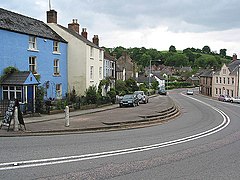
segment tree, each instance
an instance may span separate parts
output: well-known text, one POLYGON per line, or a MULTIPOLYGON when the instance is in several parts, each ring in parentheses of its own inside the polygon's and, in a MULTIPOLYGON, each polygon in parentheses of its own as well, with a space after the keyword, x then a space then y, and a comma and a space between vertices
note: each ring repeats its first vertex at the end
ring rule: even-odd
POLYGON ((205 54, 210 54, 211 52, 211 50, 209 46, 205 46, 202 48, 202 52, 205 54))
POLYGON ((139 86, 138 88, 137 83, 134 79, 130 78, 129 79, 125 81, 126 85, 127 88, 129 92, 133 93, 135 91, 139 90, 139 86))
POLYGON ((220 56, 222 57, 226 57, 226 53, 227 49, 220 49, 220 56))
POLYGON ((169 52, 177 52, 175 46, 171 45, 169 48, 169 52))

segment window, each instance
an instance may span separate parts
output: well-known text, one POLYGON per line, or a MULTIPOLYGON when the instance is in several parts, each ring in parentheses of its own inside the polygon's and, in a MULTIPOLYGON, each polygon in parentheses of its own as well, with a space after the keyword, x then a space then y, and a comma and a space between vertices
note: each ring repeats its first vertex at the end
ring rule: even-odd
POLYGON ((220 87, 219 90, 219 94, 222 94, 221 89, 220 87))
POLYGON ((232 84, 234 84, 234 78, 232 78, 232 84))
POLYGON ((62 95, 62 85, 60 84, 56 84, 56 97, 57 99, 61 99, 62 95))
POLYGON ((216 83, 218 83, 218 77, 216 77, 216 83))
POLYGON ((99 78, 102 78, 102 67, 99 67, 99 78))
POLYGON ((225 76, 223 79, 223 82, 225 85, 226 81, 225 76))
POLYGON ((54 75, 60 75, 59 61, 59 59, 55 59, 54 62, 54 75))
POLYGON ((94 48, 92 47, 90 47, 90 57, 93 58, 94 54, 94 48))
POLYGON ((230 78, 228 78, 227 82, 228 80, 228 84, 230 84, 230 78))
POLYGON ((102 52, 103 51, 99 50, 99 58, 100 62, 102 59, 102 52))
POLYGON ((216 94, 218 94, 218 89, 216 87, 215 91, 216 89, 216 94))
POLYGON ((20 86, 3 86, 3 98, 4 100, 8 100, 15 99, 15 98, 19 100, 20 101, 22 101, 22 87, 20 86))
POLYGON ((223 73, 225 76, 226 72, 226 69, 223 69, 223 73))
POLYGON ((32 50, 37 50, 36 38, 37 37, 31 36, 29 38, 29 49, 32 50))
POLYGON ((93 75, 94 67, 92 65, 90 68, 90 79, 92 80, 93 79, 93 75))
POLYGON ((221 76, 219 79, 221 85, 222 81, 221 76))
POLYGON ((29 57, 29 71, 30 71, 34 74, 38 73, 37 72, 36 67, 36 58, 34 55, 33 57, 29 57))
POLYGON ((59 42, 55 41, 53 43, 53 52, 58 53, 60 52, 59 47, 59 42))

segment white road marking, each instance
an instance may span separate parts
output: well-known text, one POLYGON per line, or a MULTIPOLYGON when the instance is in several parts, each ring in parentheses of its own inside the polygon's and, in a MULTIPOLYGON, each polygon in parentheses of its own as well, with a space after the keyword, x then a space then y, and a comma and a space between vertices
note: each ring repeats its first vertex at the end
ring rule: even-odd
POLYGON ((228 126, 230 122, 230 118, 222 111, 206 103, 189 96, 182 94, 182 95, 187 97, 204 104, 205 105, 210 107, 219 113, 223 118, 223 120, 221 124, 213 128, 203 132, 190 136, 170 141, 157 144, 150 145, 132 148, 124 149, 117 150, 104 152, 89 154, 74 156, 69 156, 56 158, 42 159, 37 160, 21 161, 16 162, 0 163, 0 171, 7 170, 13 170, 15 169, 26 168, 44 166, 50 165, 67 163, 81 161, 95 159, 108 157, 113 156, 128 154, 146 151, 171 146, 178 144, 185 143, 191 141, 211 135, 216 133, 222 130, 228 126))

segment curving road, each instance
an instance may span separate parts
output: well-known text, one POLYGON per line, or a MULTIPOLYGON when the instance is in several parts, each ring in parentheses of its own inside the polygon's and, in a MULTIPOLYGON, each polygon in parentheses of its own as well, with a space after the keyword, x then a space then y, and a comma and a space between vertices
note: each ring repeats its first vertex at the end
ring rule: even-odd
MULTIPOLYGON (((1 148, 0 155, 0 179, 111 179, 240 179, 240 173, 239 169, 240 163, 240 130, 240 105, 221 102, 198 95, 190 96, 184 95, 185 90, 170 91, 169 96, 180 106, 182 114, 181 116, 164 124, 145 128, 113 132, 58 136, 30 137, 8 138, 1 138, 0 144, 1 148)), ((153 106, 153 102, 150 102, 145 108, 153 106)), ((130 108, 120 110, 130 113, 130 108)), ((114 117, 113 113, 106 112, 110 116, 114 117)), ((99 117, 104 116, 102 113, 99 117)), ((137 113, 134 109, 133 113, 137 113)), ((142 111, 139 106, 139 111, 142 111)), ((90 115, 85 118, 90 118, 90 115)))

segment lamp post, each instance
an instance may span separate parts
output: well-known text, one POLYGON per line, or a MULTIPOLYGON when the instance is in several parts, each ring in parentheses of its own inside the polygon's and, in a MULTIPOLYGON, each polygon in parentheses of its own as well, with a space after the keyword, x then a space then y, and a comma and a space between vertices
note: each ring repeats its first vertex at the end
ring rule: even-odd
POLYGON ((148 81, 149 89, 149 94, 150 92, 150 87, 151 81, 150 83, 151 73, 151 65, 152 67, 151 63, 152 61, 156 61, 160 62, 162 60, 150 60, 149 74, 149 80, 148 78, 149 83, 148 81))

